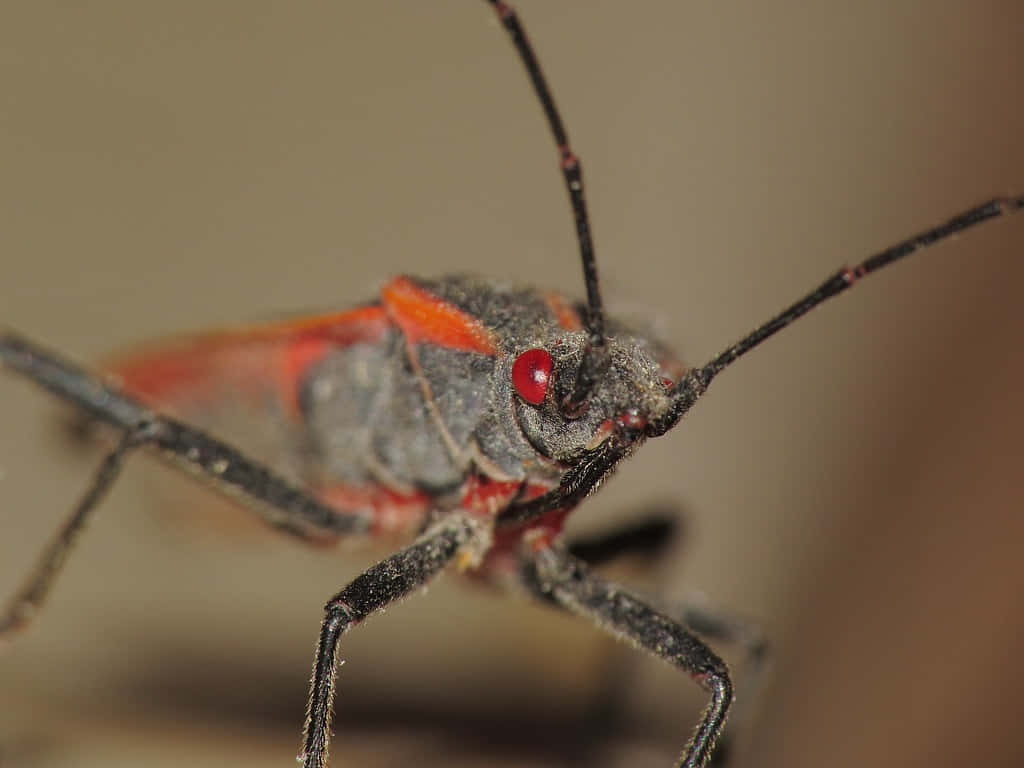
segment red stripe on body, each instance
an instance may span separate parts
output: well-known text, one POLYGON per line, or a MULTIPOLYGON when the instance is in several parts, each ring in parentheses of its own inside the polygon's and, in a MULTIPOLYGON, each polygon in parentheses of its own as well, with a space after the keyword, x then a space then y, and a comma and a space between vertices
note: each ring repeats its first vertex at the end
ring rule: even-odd
POLYGON ((373 520, 370 532, 372 536, 391 536, 417 533, 422 526, 426 514, 430 507, 430 497, 424 492, 401 493, 379 486, 337 486, 316 491, 317 497, 340 511, 355 513, 369 513, 373 520))
POLYGON ((583 331, 583 326, 582 321, 577 311, 561 294, 549 293, 544 296, 545 301, 562 329, 570 331, 583 331))
POLYGON ((386 284, 381 292, 381 298, 390 318, 402 330, 411 344, 429 343, 450 349, 475 352, 486 355, 496 355, 497 344, 491 332, 477 319, 438 297, 406 277, 398 277, 386 284))
MULTIPOLYGON (((370 533, 377 535, 392 535, 418 532, 431 505, 432 497, 426 491, 400 492, 381 486, 355 486, 339 485, 314 491, 319 499, 341 511, 369 514, 374 518, 370 533)), ((551 489, 540 487, 523 487, 522 482, 494 482, 473 474, 467 481, 462 492, 459 508, 480 517, 493 518, 514 500, 534 498, 551 489)), ((522 531, 515 531, 513 535, 517 540, 522 531)))
POLYGON ((478 516, 487 518, 495 516, 517 498, 522 489, 522 482, 493 482, 474 474, 469 479, 464 488, 460 507, 478 516))

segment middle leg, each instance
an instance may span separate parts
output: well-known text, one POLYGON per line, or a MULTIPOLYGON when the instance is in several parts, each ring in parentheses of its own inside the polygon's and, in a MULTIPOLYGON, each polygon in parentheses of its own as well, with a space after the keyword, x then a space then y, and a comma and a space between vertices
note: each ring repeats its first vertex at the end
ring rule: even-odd
POLYGON ((524 561, 523 576, 528 587, 541 598, 590 619, 601 628, 643 650, 674 665, 687 673, 710 694, 710 701, 697 728, 679 759, 678 768, 701 768, 707 764, 718 738, 721 734, 733 696, 732 684, 726 664, 699 638, 675 620, 655 610, 623 588, 596 575, 581 561, 556 546, 543 546, 531 553, 524 561))
MULTIPOLYGON (((678 547, 676 540, 685 535, 683 513, 674 507, 659 506, 641 512, 636 520, 609 531, 571 540, 566 545, 568 553, 593 567, 625 557, 638 556, 659 561, 678 547)), ((728 612, 695 596, 666 606, 664 601, 657 601, 668 609, 669 615, 676 617, 686 626, 705 638, 735 646, 743 652, 744 676, 760 681, 770 654, 769 644, 760 626, 750 619, 728 612)))
MULTIPOLYGON (((745 617, 723 610, 696 595, 681 601, 654 600, 671 616, 706 640, 735 647, 742 653, 741 677, 745 694, 731 709, 729 727, 719 742, 712 759, 713 765, 726 765, 738 734, 745 732, 759 703, 770 658, 770 647, 759 624, 745 617)), ((686 537, 684 513, 674 505, 662 504, 640 510, 635 519, 610 530, 571 540, 566 543, 567 552, 593 567, 622 558, 642 558, 645 564, 660 563, 679 548, 678 539, 686 537)), ((630 674, 628 665, 610 664, 601 671, 606 681, 592 702, 587 718, 587 731, 599 738, 614 731, 624 718, 630 674)), ((657 597, 657 593, 641 592, 649 597, 657 597)), ((580 765, 590 765, 584 758, 580 765)))

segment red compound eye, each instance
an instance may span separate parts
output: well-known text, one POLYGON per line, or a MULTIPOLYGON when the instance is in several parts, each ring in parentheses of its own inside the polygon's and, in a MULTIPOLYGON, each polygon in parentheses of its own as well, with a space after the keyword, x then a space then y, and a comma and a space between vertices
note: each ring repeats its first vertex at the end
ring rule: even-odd
POLYGON ((533 405, 540 405, 544 400, 552 379, 553 360, 549 352, 543 349, 531 349, 519 355, 512 367, 512 382, 519 396, 525 401, 533 405))

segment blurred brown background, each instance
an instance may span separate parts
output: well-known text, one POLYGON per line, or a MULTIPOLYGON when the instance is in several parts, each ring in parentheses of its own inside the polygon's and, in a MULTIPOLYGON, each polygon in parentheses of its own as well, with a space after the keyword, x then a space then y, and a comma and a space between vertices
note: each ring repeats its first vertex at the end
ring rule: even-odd
MULTIPOLYGON (((551 143, 510 45, 483 3, 9 3, 0 30, 0 321, 81 360, 153 335, 351 304, 392 274, 472 271, 582 292, 569 217, 551 143)), ((715 603, 761 620, 778 653, 771 677, 740 735, 736 766, 1020 765, 1024 752, 1020 728, 1024 506, 1023 220, 986 227, 880 276, 777 338, 727 373, 677 432, 646 447, 574 520, 579 530, 607 526, 646 502, 673 500, 686 507, 687 544, 665 567, 616 572, 674 602, 698 590, 715 603)), ((649 316, 689 361, 700 362, 834 269, 994 194, 1024 190, 1020 2, 709 3, 521 2, 521 9, 585 164, 607 301, 622 314, 649 316)), ((39 625, 0 657, 0 766, 290 765, 296 750, 310 657, 323 601, 370 561, 372 552, 313 552, 236 524, 187 482, 137 460, 83 540, 39 625)), ((333 765, 570 765, 667 766, 691 727, 701 700, 685 677, 616 646, 582 623, 448 579, 354 632, 344 644, 333 765), (620 724, 598 738, 586 729, 588 712, 616 673, 628 681, 620 724)), ((99 456, 67 445, 50 399, 7 376, 0 380, 0 587, 8 595, 86 482, 99 456)))

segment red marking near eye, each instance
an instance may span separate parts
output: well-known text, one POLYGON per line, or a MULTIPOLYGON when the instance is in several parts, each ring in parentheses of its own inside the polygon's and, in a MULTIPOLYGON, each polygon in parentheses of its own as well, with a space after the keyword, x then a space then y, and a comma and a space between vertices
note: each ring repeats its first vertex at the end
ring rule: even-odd
POLYGON ((521 398, 532 405, 540 405, 544 400, 550 384, 553 367, 553 360, 549 352, 542 349, 531 349, 519 355, 512 367, 512 379, 514 387, 521 398))
POLYGON ((545 296, 545 301, 553 313, 558 323, 563 329, 571 331, 581 331, 583 327, 580 317, 576 310, 559 294, 550 293, 545 296))
POLYGON ((389 282, 381 291, 381 298, 391 318, 411 343, 430 343, 450 349, 475 352, 492 356, 497 353, 497 345, 491 333, 479 320, 433 294, 407 277, 398 277, 389 282))

